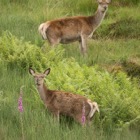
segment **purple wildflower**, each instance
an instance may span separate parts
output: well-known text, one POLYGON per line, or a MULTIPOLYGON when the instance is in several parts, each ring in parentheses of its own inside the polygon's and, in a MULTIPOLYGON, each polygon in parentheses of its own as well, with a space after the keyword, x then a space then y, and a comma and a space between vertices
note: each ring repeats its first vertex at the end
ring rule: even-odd
POLYGON ((20 95, 18 101, 18 108, 19 112, 23 112, 23 108, 22 99, 23 92, 22 94, 22 88, 24 87, 23 85, 20 89, 20 95))
POLYGON ((22 99, 22 95, 21 94, 18 100, 18 108, 19 112, 23 112, 23 110, 22 99))
POLYGON ((82 124, 84 125, 86 120, 85 113, 85 105, 83 101, 82 115, 82 124))

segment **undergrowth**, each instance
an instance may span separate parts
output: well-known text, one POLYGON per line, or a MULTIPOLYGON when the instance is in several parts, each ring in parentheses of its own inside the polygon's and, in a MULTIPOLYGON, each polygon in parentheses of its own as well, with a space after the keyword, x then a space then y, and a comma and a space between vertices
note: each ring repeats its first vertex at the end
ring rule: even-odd
MULTIPOLYGON (((5 120, 5 118, 8 114, 4 117, 5 111, 11 112, 12 111, 15 116, 9 120, 9 121, 14 120, 16 121, 16 128, 19 128, 19 124, 17 116, 16 103, 17 94, 18 90, 23 83, 29 88, 25 92, 24 102, 26 109, 25 115, 30 116, 32 107, 43 111, 44 109, 39 97, 37 95, 37 91, 33 83, 33 79, 29 77, 28 70, 29 67, 33 67, 39 71, 39 72, 43 72, 45 68, 51 67, 51 73, 46 80, 46 83, 50 89, 62 90, 72 92, 76 94, 80 94, 85 96, 98 103, 100 110, 100 114, 96 114, 94 121, 94 126, 101 130, 109 132, 110 131, 121 130, 128 129, 130 126, 138 131, 140 130, 138 124, 140 113, 140 100, 139 89, 137 83, 133 83, 130 78, 127 77, 127 75, 121 72, 115 75, 110 74, 106 71, 100 71, 98 66, 90 67, 85 64, 81 65, 73 58, 64 58, 64 52, 65 50, 60 47, 54 49, 40 48, 27 42, 23 42, 22 40, 23 39, 19 40, 14 36, 6 32, 0 39, 0 50, 1 70, 2 72, 6 71, 7 74, 1 75, 1 93, 0 103, 1 109, 1 124, 10 126, 8 124, 8 119, 5 120), (9 73, 10 71, 15 71, 14 76, 9 73), (9 106, 14 105, 14 110, 9 106), (10 93, 12 90, 12 95, 10 93), (41 105, 39 108, 39 104, 41 105), (26 106, 30 106, 29 108, 26 106)), ((37 122, 33 122, 33 125, 37 125, 37 122)), ((24 121, 26 121, 26 116, 24 116, 24 121)), ((31 131, 35 132, 35 128, 31 131)), ((44 128, 46 126, 40 126, 44 128)))

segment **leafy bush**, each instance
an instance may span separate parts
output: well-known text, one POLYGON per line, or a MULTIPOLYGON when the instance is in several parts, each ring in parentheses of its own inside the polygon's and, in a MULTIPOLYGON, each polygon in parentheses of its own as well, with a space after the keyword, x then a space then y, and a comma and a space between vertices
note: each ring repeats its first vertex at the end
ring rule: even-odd
POLYGON ((63 50, 59 50, 57 48, 55 53, 54 50, 51 50, 49 51, 49 49, 45 51, 48 51, 48 53, 44 52, 38 47, 34 45, 29 42, 24 43, 23 39, 19 40, 14 36, 10 33, 8 32, 4 32, 2 37, 0 39, 0 60, 5 63, 6 63, 8 67, 13 68, 27 69, 30 67, 36 67, 36 69, 40 69, 46 67, 46 63, 47 64, 49 65, 51 61, 53 62, 57 62, 57 61, 62 59, 63 50))
POLYGON ((121 127, 127 122, 134 119, 138 116, 140 115, 140 109, 139 107, 140 103, 140 99, 136 100, 135 98, 139 97, 139 90, 132 84, 130 80, 124 73, 120 73, 115 77, 106 72, 99 72, 96 68, 84 66, 80 67, 75 61, 71 62, 67 61, 67 63, 62 63, 64 62, 59 63, 52 68, 52 72, 48 78, 47 82, 52 89, 59 89, 76 93, 84 95, 93 100, 98 102, 100 106, 101 113, 99 118, 98 123, 102 125, 102 128, 109 129, 107 128, 117 127, 121 127))

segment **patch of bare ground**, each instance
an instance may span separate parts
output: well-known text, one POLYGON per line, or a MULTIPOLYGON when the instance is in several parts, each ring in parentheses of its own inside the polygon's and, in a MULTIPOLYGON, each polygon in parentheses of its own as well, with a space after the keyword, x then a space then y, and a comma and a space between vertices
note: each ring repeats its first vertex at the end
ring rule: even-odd
POLYGON ((127 60, 122 60, 124 61, 108 66, 106 66, 106 69, 111 73, 117 73, 121 71, 127 73, 127 75, 131 77, 135 77, 140 78, 140 57, 135 56, 135 57, 128 58, 127 60))

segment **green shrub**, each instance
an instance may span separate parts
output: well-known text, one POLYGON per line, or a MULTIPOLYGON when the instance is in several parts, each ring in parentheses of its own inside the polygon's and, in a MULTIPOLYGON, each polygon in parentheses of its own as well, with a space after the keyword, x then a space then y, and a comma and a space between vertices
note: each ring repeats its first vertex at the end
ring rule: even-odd
POLYGON ((29 42, 24 43, 23 39, 19 40, 14 36, 10 33, 8 32, 4 32, 2 37, 0 39, 0 60, 6 63, 8 67, 13 68, 27 69, 30 67, 36 67, 36 69, 41 69, 45 67, 46 67, 47 64, 50 65, 50 62, 55 62, 61 59, 62 59, 63 50, 56 49, 56 51, 54 50, 45 50, 50 52, 47 53, 43 51, 38 47, 37 46, 32 44, 29 42))

